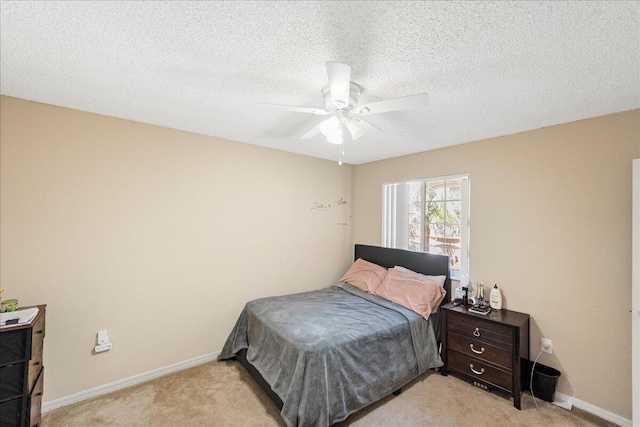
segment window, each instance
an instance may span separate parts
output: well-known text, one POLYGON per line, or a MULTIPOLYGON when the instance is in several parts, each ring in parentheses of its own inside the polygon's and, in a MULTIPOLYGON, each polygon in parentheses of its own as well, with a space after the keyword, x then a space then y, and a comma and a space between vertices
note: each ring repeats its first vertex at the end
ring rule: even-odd
POLYGON ((383 184, 383 246, 450 255, 451 277, 458 280, 461 274, 468 274, 469 256, 469 175, 459 175, 450 177, 383 184))

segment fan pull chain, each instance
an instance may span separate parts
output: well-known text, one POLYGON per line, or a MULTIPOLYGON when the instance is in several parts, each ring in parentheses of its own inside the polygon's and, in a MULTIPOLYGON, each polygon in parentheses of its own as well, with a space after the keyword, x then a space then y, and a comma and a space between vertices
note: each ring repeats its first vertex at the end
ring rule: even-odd
POLYGON ((342 160, 345 153, 344 148, 345 143, 343 142, 342 144, 338 145, 340 151, 339 156, 339 160, 338 164, 340 167, 343 163, 343 161, 342 160))

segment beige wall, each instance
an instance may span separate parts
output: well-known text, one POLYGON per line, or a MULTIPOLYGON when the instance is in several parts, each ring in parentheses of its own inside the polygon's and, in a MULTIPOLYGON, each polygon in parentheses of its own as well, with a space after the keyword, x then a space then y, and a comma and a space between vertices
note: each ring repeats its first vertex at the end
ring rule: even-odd
POLYGON ((19 297, 21 305, 48 303, 47 333, 44 348, 46 372, 45 402, 184 360, 220 350, 245 302, 258 297, 320 288, 338 280, 349 265, 352 252, 350 211, 353 167, 317 159, 13 98, 2 97, 0 131, 1 181, 0 230, 0 284, 8 288, 4 297, 19 297), (91 355, 98 329, 106 328, 114 346, 110 352, 91 355), (327 211, 310 210, 315 202, 332 204, 327 211), (334 203, 343 196, 348 205, 338 208, 334 203))
POLYGON ((46 401, 219 350, 247 299, 322 287, 337 279, 350 263, 353 242, 379 245, 381 228, 381 185, 385 182, 462 173, 471 173, 471 278, 501 285, 507 308, 532 314, 532 356, 538 355, 540 335, 553 339, 554 355, 543 355, 539 361, 562 371, 558 391, 631 419, 631 326, 629 313, 631 292, 631 159, 640 157, 640 110, 627 112, 354 167, 288 153, 1 96, 0 121, 0 284, 9 288, 4 297, 18 297, 22 305, 48 303, 45 365, 47 370, 46 401), (92 356, 96 330, 106 328, 115 347, 109 352, 92 356), (332 204, 328 211, 309 210, 315 202, 332 204), (346 197, 347 207, 339 210, 334 201, 346 197), (349 211, 353 207, 353 230, 349 211))
POLYGON ((540 357, 540 362, 561 370, 558 391, 627 418, 631 418, 631 245, 632 159, 640 156, 640 110, 631 111, 358 166, 355 171, 354 242, 369 244, 381 244, 381 187, 383 183, 418 178, 471 173, 471 246, 470 275, 472 282, 496 283, 502 288, 505 308, 531 314, 531 354, 534 358, 539 352, 541 335, 552 340, 554 353, 540 357))

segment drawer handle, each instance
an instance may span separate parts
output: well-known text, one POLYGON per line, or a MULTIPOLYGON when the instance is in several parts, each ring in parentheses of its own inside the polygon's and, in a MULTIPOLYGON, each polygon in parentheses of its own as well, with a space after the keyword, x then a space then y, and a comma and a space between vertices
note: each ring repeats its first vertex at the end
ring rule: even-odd
POLYGON ((485 371, 484 368, 481 368, 480 371, 476 371, 474 368, 473 364, 470 364, 470 368, 472 372, 478 375, 482 375, 485 371))
POLYGON ((480 350, 476 350, 471 342, 470 347, 471 351, 475 353, 476 354, 483 354, 485 352, 485 348, 483 346, 480 350))
POLYGON ((42 363, 40 361, 36 361, 35 363, 34 361, 34 366, 38 366, 42 363))
POLYGON ((481 336, 481 334, 479 330, 479 328, 475 328, 474 332, 473 333, 474 336, 479 337, 481 336))
POLYGON ((44 394, 42 392, 38 392, 38 394, 37 392, 35 396, 41 396, 44 394))
POLYGON ((43 334, 44 332, 44 330, 40 330, 36 331, 36 334, 43 334))

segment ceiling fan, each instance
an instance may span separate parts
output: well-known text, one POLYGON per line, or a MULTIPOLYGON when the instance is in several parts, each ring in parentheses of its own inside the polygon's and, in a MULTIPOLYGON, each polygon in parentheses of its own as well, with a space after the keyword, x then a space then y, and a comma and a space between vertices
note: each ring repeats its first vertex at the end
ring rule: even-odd
POLYGON ((325 109, 318 108, 302 107, 263 103, 259 104, 296 112, 309 113, 317 115, 327 115, 331 116, 300 137, 304 139, 309 139, 321 133, 325 136, 328 142, 339 145, 343 143, 344 128, 346 128, 354 141, 360 138, 367 130, 372 129, 384 133, 381 129, 357 116, 364 116, 402 110, 427 107, 429 98, 428 94, 424 93, 388 100, 380 101, 362 105, 358 105, 359 98, 363 90, 361 86, 351 81, 351 68, 348 64, 330 61, 326 63, 328 81, 328 85, 323 88, 321 92, 325 103, 325 109))

